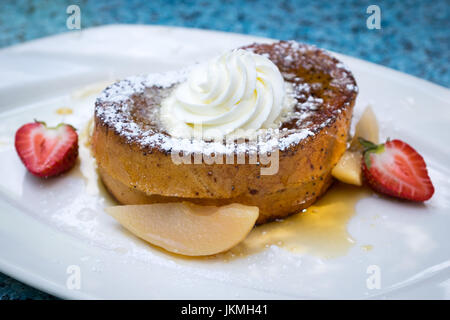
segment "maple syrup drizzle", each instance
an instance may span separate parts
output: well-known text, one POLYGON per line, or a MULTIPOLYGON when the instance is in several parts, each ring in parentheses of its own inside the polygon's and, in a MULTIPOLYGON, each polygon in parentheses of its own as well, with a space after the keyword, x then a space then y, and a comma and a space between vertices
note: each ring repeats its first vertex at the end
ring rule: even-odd
POLYGON ((294 253, 309 254, 326 258, 330 258, 345 255, 355 242, 348 233, 347 225, 355 213, 356 202, 361 199, 371 194, 368 189, 340 183, 336 183, 328 192, 313 205, 302 212, 293 215, 283 220, 257 226, 244 241, 224 254, 217 255, 227 260, 231 258, 246 256, 260 252, 273 244, 294 253))
POLYGON ((57 114, 62 115, 69 115, 73 113, 73 110, 70 108, 66 107, 62 107, 56 110, 56 112, 57 114))

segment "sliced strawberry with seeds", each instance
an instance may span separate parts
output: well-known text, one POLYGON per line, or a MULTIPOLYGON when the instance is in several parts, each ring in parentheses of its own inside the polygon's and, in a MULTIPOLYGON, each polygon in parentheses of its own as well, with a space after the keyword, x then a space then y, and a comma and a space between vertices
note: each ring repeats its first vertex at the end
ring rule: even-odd
POLYGON ((45 123, 36 121, 36 122, 23 125, 16 133, 15 140, 15 148, 20 158, 28 170, 33 174, 40 177, 51 177, 62 173, 70 169, 74 166, 78 153, 78 136, 73 127, 66 124, 61 124, 53 128, 47 127, 45 123))
POLYGON ((389 140, 384 144, 377 145, 361 138, 358 139, 365 149, 362 164, 362 169, 365 180, 376 191, 392 196, 413 201, 421 202, 430 199, 434 192, 434 187, 429 177, 425 162, 421 155, 408 144, 400 140, 389 140))

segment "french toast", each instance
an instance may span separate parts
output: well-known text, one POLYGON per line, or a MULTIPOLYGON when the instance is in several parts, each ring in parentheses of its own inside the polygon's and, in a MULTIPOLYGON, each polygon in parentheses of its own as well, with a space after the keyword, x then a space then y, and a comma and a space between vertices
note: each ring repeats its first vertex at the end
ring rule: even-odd
POLYGON ((278 171, 271 175, 261 175, 261 168, 266 165, 250 162, 251 153, 247 145, 236 142, 230 147, 214 141, 197 140, 194 144, 185 139, 173 137, 165 131, 159 119, 160 102, 171 93, 174 88, 186 79, 186 71, 130 78, 115 83, 104 90, 95 105, 95 124, 92 140, 93 152, 97 162, 100 175, 105 185, 118 201, 124 204, 139 204, 182 201, 208 205, 221 205, 236 203, 259 206, 260 212, 257 224, 285 217, 309 206, 326 191, 333 181, 331 170, 345 151, 353 108, 358 90, 352 73, 339 61, 325 51, 312 46, 291 41, 282 41, 269 44, 254 44, 241 48, 267 57, 278 67, 285 81, 293 85, 292 97, 296 100, 294 108, 277 129, 267 129, 270 142, 275 141, 279 152, 278 171), (173 163, 172 152, 180 152, 188 155, 197 152, 208 152, 217 156, 245 157, 245 164, 207 163, 194 164, 173 163))

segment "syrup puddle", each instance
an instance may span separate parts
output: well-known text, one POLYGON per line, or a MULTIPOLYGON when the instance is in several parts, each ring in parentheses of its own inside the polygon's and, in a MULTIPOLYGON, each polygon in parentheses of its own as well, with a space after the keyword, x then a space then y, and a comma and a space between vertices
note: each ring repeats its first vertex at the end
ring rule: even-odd
POLYGON ((56 110, 56 113, 60 115, 69 115, 73 113, 73 110, 71 108, 65 107, 61 107, 56 110))
POLYGON ((368 189, 340 183, 336 183, 322 198, 303 212, 291 216, 281 221, 277 221, 255 227, 245 240, 224 254, 218 255, 226 259, 251 255, 259 252, 270 246, 275 245, 297 254, 309 254, 326 258, 332 258, 346 254, 355 242, 348 233, 347 228, 348 223, 355 213, 355 208, 357 201, 372 194, 368 189))

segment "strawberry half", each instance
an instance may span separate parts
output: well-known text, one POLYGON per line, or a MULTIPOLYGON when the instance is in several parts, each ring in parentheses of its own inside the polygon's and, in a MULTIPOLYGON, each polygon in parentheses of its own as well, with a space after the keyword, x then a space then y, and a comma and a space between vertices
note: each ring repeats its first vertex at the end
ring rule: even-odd
POLYGON ((389 140, 384 144, 377 145, 361 138, 358 139, 365 149, 362 164, 362 169, 365 180, 375 191, 399 198, 420 202, 426 201, 431 198, 434 192, 434 188, 428 174, 425 162, 421 155, 408 144, 400 140, 389 140))
POLYGON ((19 128, 15 136, 15 147, 18 154, 27 169, 34 175, 45 178, 58 175, 70 169, 74 166, 78 153, 78 136, 73 127, 66 124, 60 124, 54 128, 47 127, 45 123, 36 121, 36 122, 26 124, 19 128))

